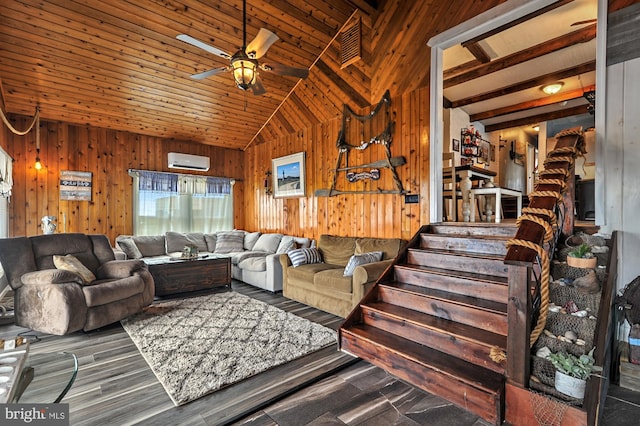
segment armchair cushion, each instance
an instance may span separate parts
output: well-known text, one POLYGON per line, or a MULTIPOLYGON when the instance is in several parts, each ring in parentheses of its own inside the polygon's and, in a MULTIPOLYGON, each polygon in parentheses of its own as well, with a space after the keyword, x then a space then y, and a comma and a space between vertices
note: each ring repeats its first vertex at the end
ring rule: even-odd
POLYGON ((60 269, 49 269, 45 270, 35 271, 26 273, 21 277, 22 283, 26 285, 41 284, 54 284, 71 283, 84 284, 84 281, 81 276, 74 272, 60 269))
POLYGON ((97 271, 97 275, 98 279, 116 279, 129 277, 136 271, 146 268, 146 264, 141 260, 115 260, 106 263, 100 266, 97 271))
POLYGON ((56 268, 76 273, 81 277, 84 282, 81 284, 89 284, 96 280, 96 278, 92 271, 82 264, 75 256, 69 254, 64 256, 58 255, 53 255, 53 262, 56 268))
POLYGON ((383 251, 375 251, 351 256, 347 265, 344 270, 344 276, 347 277, 352 276, 354 271, 357 266, 380 261, 382 259, 383 251))

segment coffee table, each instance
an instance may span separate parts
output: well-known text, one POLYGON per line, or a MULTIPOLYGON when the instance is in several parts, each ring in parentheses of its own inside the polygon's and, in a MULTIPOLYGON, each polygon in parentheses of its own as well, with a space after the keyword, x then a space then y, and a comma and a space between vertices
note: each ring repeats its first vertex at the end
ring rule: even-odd
POLYGON ((19 382, 17 391, 13 402, 28 403, 59 403, 64 397, 74 383, 78 370, 78 360, 75 354, 64 352, 56 353, 42 353, 36 354, 30 353, 27 358, 19 382))
POLYGON ((144 259, 155 281, 155 295, 160 296, 209 289, 231 285, 231 257, 209 255, 189 260, 179 258, 163 259, 144 259))

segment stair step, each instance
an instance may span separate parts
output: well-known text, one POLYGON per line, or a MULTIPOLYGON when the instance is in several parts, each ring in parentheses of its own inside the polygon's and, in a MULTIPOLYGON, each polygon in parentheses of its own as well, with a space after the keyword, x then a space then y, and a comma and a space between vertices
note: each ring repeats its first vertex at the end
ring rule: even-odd
POLYGON ((407 250, 407 263, 424 266, 429 266, 449 269, 455 271, 460 271, 488 275, 506 277, 508 276, 508 267, 504 263, 504 257, 499 255, 471 253, 461 251, 449 250, 438 250, 411 248, 407 250))
POLYGON ((503 303, 507 303, 508 293, 507 278, 503 277, 491 276, 459 271, 415 265, 394 265, 395 278, 397 281, 422 287, 438 289, 458 294, 467 295, 503 303))
POLYGON ((425 249, 430 249, 451 250, 500 255, 504 257, 507 252, 506 242, 510 238, 503 236, 483 236, 453 235, 431 234, 421 234, 420 248, 425 249))
POLYGON ((341 329, 341 349, 380 367, 399 378, 430 393, 437 395, 448 400, 494 424, 501 424, 504 395, 504 377, 492 371, 416 343, 364 324, 359 324, 346 329, 341 329))
POLYGON ((491 224, 479 222, 460 222, 456 223, 436 223, 429 225, 430 232, 434 234, 461 235, 470 235, 485 236, 489 235, 494 236, 502 236, 512 238, 515 234, 517 230, 515 223, 502 223, 498 224, 494 223, 491 224))
POLYGON ((506 350, 506 337, 481 329, 425 314, 402 307, 381 302, 362 305, 364 323, 371 326, 462 359, 473 364, 482 366, 504 375, 504 365, 494 362, 490 356, 492 348, 504 351, 506 350))
POLYGON ((378 294, 381 301, 415 310, 423 313, 483 329, 502 335, 507 335, 507 309, 506 304, 448 292, 439 290, 426 288, 399 282, 393 282, 378 285, 378 294))

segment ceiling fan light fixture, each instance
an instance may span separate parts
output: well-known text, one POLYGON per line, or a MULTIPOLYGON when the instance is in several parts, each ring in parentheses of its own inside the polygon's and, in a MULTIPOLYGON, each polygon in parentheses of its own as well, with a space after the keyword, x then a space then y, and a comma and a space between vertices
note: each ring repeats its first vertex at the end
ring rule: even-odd
POLYGON ((231 62, 231 65, 233 69, 233 77, 239 89, 248 90, 256 82, 257 74, 258 62, 243 55, 235 55, 231 62))
POLYGON ((544 93, 548 95, 552 95, 557 93, 561 90, 564 85, 564 82, 555 82, 541 87, 541 89, 544 93))

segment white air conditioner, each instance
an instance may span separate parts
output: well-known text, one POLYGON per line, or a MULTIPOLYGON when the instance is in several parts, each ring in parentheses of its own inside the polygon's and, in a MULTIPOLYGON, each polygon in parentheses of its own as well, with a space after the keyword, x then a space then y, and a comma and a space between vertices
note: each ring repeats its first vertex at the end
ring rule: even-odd
POLYGON ((208 171, 210 167, 210 158, 205 156, 201 156, 181 153, 169 152, 168 155, 168 168, 182 169, 204 171, 208 171))

